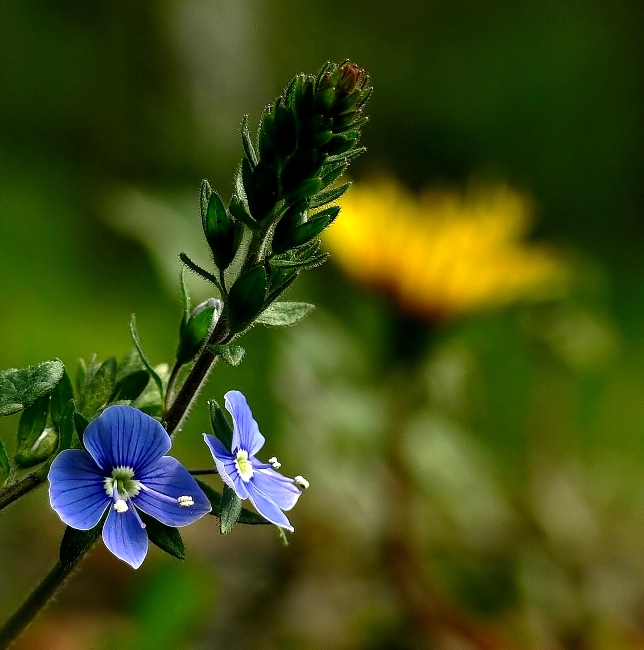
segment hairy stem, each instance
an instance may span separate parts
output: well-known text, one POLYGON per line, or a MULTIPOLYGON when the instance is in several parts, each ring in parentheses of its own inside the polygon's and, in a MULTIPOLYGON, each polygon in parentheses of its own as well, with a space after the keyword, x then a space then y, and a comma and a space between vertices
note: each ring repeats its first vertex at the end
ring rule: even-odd
POLYGON ((87 551, 77 556, 73 562, 69 562, 64 567, 59 560, 41 582, 18 609, 0 629, 0 650, 4 650, 10 646, 27 627, 41 610, 47 606, 60 588, 64 585, 87 551))
POLYGON ((46 479, 48 471, 48 465, 43 467, 4 487, 0 492, 0 512, 11 504, 27 494, 33 489, 41 485, 46 479))

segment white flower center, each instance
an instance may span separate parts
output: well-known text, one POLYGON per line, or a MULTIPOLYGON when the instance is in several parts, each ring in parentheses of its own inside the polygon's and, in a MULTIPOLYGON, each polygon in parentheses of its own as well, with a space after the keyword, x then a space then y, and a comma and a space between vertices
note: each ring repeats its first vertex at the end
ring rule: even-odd
POLYGON ((184 495, 186 496, 181 496, 177 498, 178 504, 182 507, 190 507, 194 506, 194 499, 189 495, 184 495))
POLYGON ((247 482, 251 479, 254 474, 254 470, 250 461, 248 458, 248 452, 244 450, 238 450, 235 460, 235 464, 243 481, 247 482))
MULTIPOLYGON (((104 489, 109 497, 113 497, 115 487, 122 502, 127 498, 135 497, 141 491, 141 485, 139 481, 134 478, 134 470, 129 467, 121 466, 114 469, 111 475, 104 480, 104 489)), ((125 510, 118 509, 123 506, 116 507, 117 501, 114 506, 118 513, 127 511, 127 505, 125 510)))

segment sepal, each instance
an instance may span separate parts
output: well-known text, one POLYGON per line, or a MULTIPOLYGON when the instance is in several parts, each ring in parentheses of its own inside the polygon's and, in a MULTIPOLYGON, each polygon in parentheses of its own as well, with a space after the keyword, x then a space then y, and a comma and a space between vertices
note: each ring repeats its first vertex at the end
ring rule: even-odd
POLYGON ((243 331, 262 310, 266 297, 268 280, 266 270, 261 264, 248 270, 237 279, 230 290, 228 298, 228 317, 231 333, 237 333, 243 331))
POLYGON ((15 465, 22 469, 30 468, 47 460, 56 450, 58 446, 58 435, 53 428, 47 428, 50 396, 46 395, 39 398, 29 407, 23 411, 18 426, 17 446, 14 461, 15 465))

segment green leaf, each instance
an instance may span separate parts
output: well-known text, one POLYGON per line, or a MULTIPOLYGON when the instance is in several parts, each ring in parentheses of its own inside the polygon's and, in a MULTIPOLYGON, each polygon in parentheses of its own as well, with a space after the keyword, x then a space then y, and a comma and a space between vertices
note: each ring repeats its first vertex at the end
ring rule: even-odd
POLYGON ((173 557, 180 560, 184 560, 186 555, 184 542, 177 528, 171 527, 164 524, 143 512, 139 511, 140 516, 146 527, 146 531, 151 542, 164 551, 173 557))
POLYGON ((207 211, 209 201, 212 193, 212 189, 209 183, 206 179, 203 179, 201 184, 200 193, 200 212, 202 221, 202 225, 205 221, 205 218, 207 211))
POLYGON ((309 202, 310 208, 315 208, 326 204, 336 200, 342 196, 351 186, 351 181, 334 188, 327 188, 321 191, 311 198, 309 202))
POLYGON ((311 312, 316 306, 303 302, 296 302, 284 301, 282 302, 276 302, 269 306, 258 318, 256 322, 262 324, 275 327, 292 325, 303 318, 311 312))
POLYGON ((208 282, 212 283, 219 291, 223 293, 222 289, 217 278, 212 274, 191 260, 184 252, 179 254, 180 259, 188 268, 192 272, 208 282))
POLYGON ((49 361, 22 369, 10 369, 0 372, 0 416, 6 416, 20 411, 30 406, 40 397, 51 392, 62 378, 65 369, 61 361, 49 361))
POLYGON ((275 258, 271 260, 271 266, 289 268, 303 270, 308 270, 321 265, 328 259, 330 253, 326 252, 312 258, 303 260, 292 260, 275 258))
POLYGON ((229 324, 232 333, 238 333, 248 326, 261 311, 266 297, 267 281, 266 270, 261 265, 250 269, 238 278, 230 289, 229 296, 229 324))
POLYGON ((84 415, 77 411, 74 411, 74 424, 80 441, 82 442, 83 436, 86 429, 89 424, 88 419, 84 415))
POLYGON ((65 368, 61 379, 56 386, 51 395, 50 406, 50 411, 53 422, 58 428, 63 413, 70 400, 73 400, 74 396, 72 382, 71 378, 66 368, 65 368))
POLYGON ((220 440, 229 451, 231 450, 233 433, 233 429, 228 420, 224 412, 219 405, 216 400, 209 400, 208 403, 211 424, 214 435, 220 440))
POLYGON ((230 487, 224 484, 221 501, 220 526, 220 533, 227 534, 231 532, 239 517, 242 507, 242 501, 230 487))
POLYGON ((102 519, 95 527, 87 531, 77 530, 67 526, 62 539, 59 554, 59 560, 62 568, 66 570, 73 567, 80 558, 86 553, 96 540, 100 533, 103 525, 102 519))
POLYGON ((78 437, 76 430, 74 415, 75 411, 75 405, 74 400, 70 400, 64 410, 60 419, 59 430, 59 443, 58 450, 59 452, 72 447, 75 441, 78 437))
POLYGON ((181 297, 183 310, 182 327, 188 323, 190 315, 191 305, 191 301, 188 288, 186 283, 185 274, 185 266, 182 266, 180 273, 180 283, 181 297))
MULTIPOLYGON (((221 505, 222 495, 217 490, 207 483, 196 478, 196 481, 203 491, 211 504, 212 510, 210 514, 219 518, 221 514, 221 505)), ((260 515, 245 508, 242 508, 237 521, 238 524, 253 525, 271 525, 269 521, 260 515)))
POLYGON ((236 345, 218 345, 212 347, 213 352, 218 355, 229 365, 235 367, 239 365, 244 357, 245 351, 243 347, 236 345))
POLYGON ((16 451, 14 459, 16 465, 23 469, 29 468, 42 462, 52 455, 56 449, 58 440, 56 432, 52 429, 46 429, 49 410, 50 395, 46 395, 39 398, 29 407, 22 412, 18 427, 18 438, 16 451))
POLYGON ((257 166, 258 160, 257 154, 253 145, 248 125, 248 115, 244 115, 241 126, 242 142, 245 154, 249 161, 253 169, 257 166))
POLYGON ((133 314, 130 323, 130 328, 132 337, 142 363, 143 363, 148 373, 155 383, 158 389, 162 404, 164 400, 164 389, 162 380, 150 364, 143 350, 136 324, 136 319, 135 314, 133 314))
POLYGON ((149 383, 150 377, 147 370, 138 370, 120 380, 115 386, 109 402, 124 401, 132 401, 138 398, 144 391, 149 383))
POLYGON ((214 325, 213 321, 214 317, 216 304, 214 300, 210 300, 202 303, 197 307, 185 325, 180 330, 180 336, 176 354, 177 362, 182 365, 187 363, 196 357, 199 351, 204 344, 214 325))
POLYGON ((88 377, 80 402, 80 411, 87 416, 91 416, 107 404, 114 390, 117 371, 117 365, 116 358, 112 356, 105 360, 98 368, 91 378, 88 377))
POLYGON ((222 271, 228 268, 235 256, 236 251, 234 225, 233 221, 228 214, 221 199, 217 193, 213 191, 210 197, 205 221, 203 223, 203 228, 205 236, 212 253, 215 264, 222 271))
POLYGON ((10 461, 3 442, 0 439, 0 488, 4 485, 10 475, 11 470, 11 466, 10 461))

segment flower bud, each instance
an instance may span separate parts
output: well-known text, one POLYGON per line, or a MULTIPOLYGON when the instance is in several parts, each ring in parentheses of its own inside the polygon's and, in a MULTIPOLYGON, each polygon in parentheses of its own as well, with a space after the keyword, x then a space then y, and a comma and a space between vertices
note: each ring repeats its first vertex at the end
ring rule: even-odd
POLYGON ((212 331, 221 313, 222 306, 220 300, 212 298, 199 304, 191 313, 187 321, 182 322, 177 350, 177 363, 182 365, 187 363, 194 359, 197 355, 212 331))

